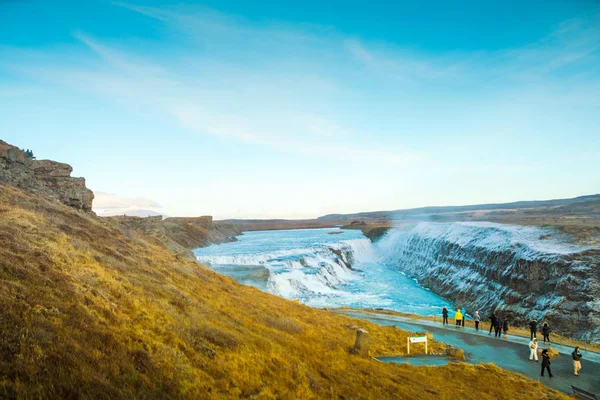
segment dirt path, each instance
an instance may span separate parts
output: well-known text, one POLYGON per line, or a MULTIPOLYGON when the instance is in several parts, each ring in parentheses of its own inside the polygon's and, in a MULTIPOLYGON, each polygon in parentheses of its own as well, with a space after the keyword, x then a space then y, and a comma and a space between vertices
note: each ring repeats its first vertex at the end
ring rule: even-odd
MULTIPOLYGON (((445 327, 432 321, 423 320, 366 312, 358 310, 335 310, 334 312, 358 319, 363 319, 383 325, 395 325, 404 330, 415 332, 422 332, 426 330, 433 333, 436 340, 440 341, 465 350, 468 363, 493 363, 502 368, 519 373, 568 394, 572 393, 571 384, 596 394, 600 394, 600 353, 583 352, 581 376, 577 377, 573 375, 571 353, 573 349, 569 347, 558 345, 552 345, 561 355, 552 359, 552 366, 553 378, 540 376, 541 362, 529 361, 528 338, 510 336, 506 339, 488 336, 488 330, 477 331, 473 328, 462 328, 458 329, 453 326, 445 327)), ((543 343, 539 344, 543 348, 543 343)))

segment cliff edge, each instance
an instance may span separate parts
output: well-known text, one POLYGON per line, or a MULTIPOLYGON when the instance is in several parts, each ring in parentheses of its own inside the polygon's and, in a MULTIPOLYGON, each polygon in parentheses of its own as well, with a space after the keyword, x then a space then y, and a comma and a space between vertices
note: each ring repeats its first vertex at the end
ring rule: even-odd
POLYGON ((1 140, 0 141, 0 183, 6 183, 23 189, 29 192, 38 193, 45 197, 82 211, 91 212, 94 195, 92 191, 86 187, 84 178, 71 177, 72 169, 70 165, 49 160, 36 160, 27 157, 24 151, 1 140))
POLYGON ((121 229, 132 234, 138 234, 151 237, 157 240, 170 250, 178 254, 191 258, 195 258, 191 250, 200 247, 234 241, 236 236, 242 233, 240 227, 234 224, 214 222, 211 216, 192 217, 188 218, 176 217, 164 219, 160 216, 147 217, 118 216, 114 217, 104 217, 103 219, 111 222, 121 229))

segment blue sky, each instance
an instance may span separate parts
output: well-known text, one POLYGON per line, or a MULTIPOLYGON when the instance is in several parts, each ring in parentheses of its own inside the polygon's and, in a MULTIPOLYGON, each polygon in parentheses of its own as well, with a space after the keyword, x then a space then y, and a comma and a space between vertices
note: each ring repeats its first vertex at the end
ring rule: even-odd
POLYGON ((211 214, 218 218, 305 218, 331 213, 568 197, 600 192, 600 8, 596 1, 413 2, 281 1, 170 3, 161 2, 0 0, 0 138, 23 148, 32 148, 38 157, 68 162, 98 195, 98 206, 152 208, 165 214, 188 216, 211 214))

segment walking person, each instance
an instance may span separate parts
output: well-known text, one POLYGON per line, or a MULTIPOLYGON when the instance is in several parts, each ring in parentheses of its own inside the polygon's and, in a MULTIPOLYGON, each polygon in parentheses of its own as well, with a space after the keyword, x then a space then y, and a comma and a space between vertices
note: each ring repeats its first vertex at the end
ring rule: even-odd
POLYGON ((530 339, 538 338, 537 337, 537 322, 534 318, 533 320, 531 320, 529 324, 530 330, 530 339))
POLYGON ((545 345, 547 340, 548 343, 551 343, 549 336, 551 330, 547 322, 544 322, 544 323, 542 327, 542 331, 544 343, 545 345))
POLYGON ((455 316, 456 326, 456 328, 460 328, 462 323, 463 317, 463 316, 460 309, 457 309, 455 316))
POLYGON ((494 330, 495 328, 495 337, 500 337, 503 325, 503 321, 501 317, 502 316, 498 316, 496 320, 494 330))
POLYGON ((474 317, 473 317, 475 324, 475 328, 477 332, 479 329, 479 324, 481 319, 478 311, 476 311, 474 317))
POLYGON ((542 363, 541 376, 544 376, 544 370, 546 369, 549 375, 549 377, 553 377, 550 366, 551 365, 550 358, 548 354, 548 349, 544 349, 542 352, 542 363))
POLYGON ((579 376, 579 371, 581 368, 581 363, 580 361, 582 357, 581 353, 579 352, 580 348, 579 347, 575 347, 574 351, 572 353, 573 362, 574 370, 574 374, 575 376, 579 376))
POLYGON ((448 311, 447 307, 444 306, 442 311, 443 319, 443 325, 448 325, 448 311))
POLYGON ((507 318, 504 318, 502 328, 503 328, 504 338, 507 338, 508 334, 509 327, 509 323, 507 318))
POLYGON ((490 316, 490 327, 488 335, 491 335, 492 330, 494 329, 497 317, 496 316, 494 312, 492 312, 490 316))
POLYGON ((466 314, 466 310, 463 306, 461 309, 462 319, 462 327, 466 326, 465 325, 466 314))
POLYGON ((533 338, 529 343, 530 353, 529 360, 534 360, 534 358, 537 363, 539 361, 537 352, 538 346, 537 338, 533 338))

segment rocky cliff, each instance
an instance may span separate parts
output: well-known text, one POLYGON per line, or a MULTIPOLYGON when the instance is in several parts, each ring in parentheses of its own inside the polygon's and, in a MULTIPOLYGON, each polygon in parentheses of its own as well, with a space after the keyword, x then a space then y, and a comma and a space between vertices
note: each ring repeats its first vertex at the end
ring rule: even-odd
POLYGON ((155 238, 172 251, 193 258, 192 249, 236 240, 234 237, 242 233, 240 228, 234 224, 214 222, 212 216, 206 216, 191 218, 168 218, 164 219, 160 216, 142 218, 140 217, 121 216, 103 218, 115 224, 123 230, 132 233, 138 233, 155 238))
POLYGON ((0 140, 0 183, 6 183, 23 189, 27 191, 40 194, 47 198, 57 201, 74 208, 88 212, 92 211, 93 192, 86 187, 84 178, 77 178, 71 177, 72 167, 66 164, 48 160, 36 160, 26 157, 25 152, 18 148, 0 140))
POLYGON ((600 249, 575 245, 561 232, 550 228, 516 226, 487 223, 422 223, 410 230, 390 230, 377 245, 386 262, 393 264, 431 290, 453 301, 456 306, 465 306, 471 315, 478 309, 486 318, 493 309, 507 316, 513 325, 526 325, 531 318, 547 321, 555 331, 565 335, 593 342, 600 342, 600 249))

